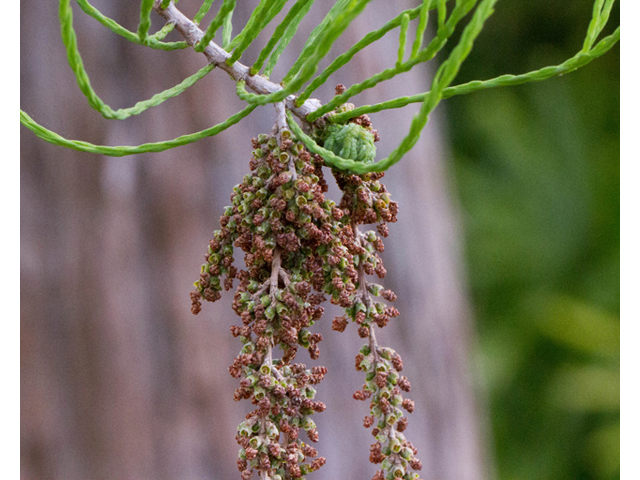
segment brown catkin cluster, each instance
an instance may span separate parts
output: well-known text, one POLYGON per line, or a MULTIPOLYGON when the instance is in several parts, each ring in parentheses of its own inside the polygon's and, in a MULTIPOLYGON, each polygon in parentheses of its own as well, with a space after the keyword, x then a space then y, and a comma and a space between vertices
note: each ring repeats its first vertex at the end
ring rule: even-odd
POLYGON ((299 437, 302 429, 312 443, 318 441, 318 432, 310 416, 325 409, 325 404, 315 401, 315 387, 327 372, 325 367, 314 367, 310 370, 301 364, 292 363, 299 347, 307 349, 312 359, 318 358, 321 335, 309 329, 322 315, 326 277, 334 271, 344 274, 338 257, 346 252, 337 238, 341 225, 338 221, 342 214, 333 202, 324 198, 327 187, 322 175, 322 159, 309 154, 302 144, 292 141, 289 130, 282 130, 276 135, 262 135, 252 141, 254 149, 250 163, 251 173, 232 191, 231 202, 220 219, 222 228, 214 233, 200 278, 192 295, 192 312, 198 313, 201 300, 217 301, 222 287, 229 290, 235 277, 240 281, 232 305, 242 323, 231 328, 232 335, 242 341, 242 349, 229 369, 232 376, 240 379, 240 385, 233 396, 235 400, 250 399, 256 408, 239 427, 236 439, 241 447, 238 462, 244 480, 250 478, 255 471, 272 479, 298 479, 323 466, 325 459, 299 437), (245 269, 237 270, 232 266, 234 245, 244 251, 245 269), (272 358, 276 345, 284 352, 281 359, 272 358), (226 276, 221 286, 221 275, 226 276))
POLYGON ((349 318, 359 326, 358 332, 363 339, 369 337, 369 331, 373 323, 381 328, 388 324, 390 319, 398 315, 397 309, 380 301, 374 301, 372 297, 381 297, 386 301, 395 301, 396 294, 377 284, 365 280, 365 275, 376 275, 382 279, 387 273, 379 254, 384 251, 384 245, 381 237, 385 237, 389 234, 386 222, 396 222, 398 207, 396 202, 391 201, 385 186, 379 180, 385 173, 369 173, 362 176, 334 172, 337 181, 344 194, 340 204, 341 211, 346 212, 349 223, 342 230, 342 240, 350 254, 349 259, 357 273, 354 281, 358 288, 352 292, 349 298, 349 305, 345 310, 345 316, 334 319, 333 330, 344 331, 349 318), (377 231, 360 232, 358 225, 378 222, 377 231))
MULTIPOLYGON (((301 438, 301 430, 312 443, 318 441, 318 432, 311 416, 326 409, 324 403, 315 400, 316 388, 328 370, 318 365, 308 370, 304 364, 293 363, 299 347, 307 349, 312 359, 318 359, 321 335, 309 329, 324 313, 322 305, 328 295, 330 302, 343 307, 345 314, 333 320, 333 330, 344 331, 350 320, 357 325, 359 336, 369 339, 356 358, 356 369, 365 373, 366 384, 353 395, 358 400, 370 400, 370 415, 363 420, 366 428, 372 427, 376 442, 371 446, 370 461, 381 466, 373 480, 391 479, 418 480, 415 470, 422 468, 415 447, 402 436, 408 422, 402 411, 412 412, 415 404, 402 396, 411 389, 408 380, 399 375, 403 365, 400 356, 391 349, 377 346, 374 327, 383 328, 399 312, 380 299, 391 302, 397 298, 393 292, 366 280, 366 275, 385 276, 386 272, 379 254, 385 249, 382 238, 389 235, 387 223, 396 222, 398 207, 380 180, 385 173, 358 175, 333 171, 343 195, 339 205, 324 197, 327 187, 322 170, 323 160, 293 139, 289 130, 276 128, 273 135, 262 135, 254 139, 249 173, 232 191, 231 202, 220 219, 221 229, 214 232, 195 291, 191 293, 192 313, 199 313, 203 299, 214 302, 238 280, 232 307, 242 322, 231 327, 231 333, 241 341, 242 347, 229 369, 230 375, 241 380, 233 399, 251 401, 255 408, 239 426, 236 440, 241 447, 237 464, 243 480, 248 480, 257 472, 262 480, 299 480, 324 465, 325 459, 301 438), (244 252, 244 269, 234 267, 234 246, 244 252), (359 225, 377 223, 377 231, 360 232, 359 225), (274 358, 275 346, 283 352, 282 358, 274 358)), ((367 116, 362 115, 351 120, 376 135, 367 116)))
POLYGON ((385 249, 381 238, 389 235, 387 224, 397 221, 398 205, 392 201, 386 188, 380 181, 384 173, 371 173, 360 176, 334 171, 337 182, 343 193, 339 207, 350 223, 343 233, 343 242, 351 255, 351 260, 357 271, 355 290, 349 297, 349 306, 345 308, 345 315, 334 319, 332 329, 343 332, 350 320, 358 325, 358 335, 369 340, 361 349, 356 358, 356 370, 365 372, 365 385, 353 395, 356 400, 370 400, 370 415, 366 416, 363 423, 366 428, 373 427, 372 433, 376 441, 370 448, 370 462, 381 465, 372 480, 395 479, 416 480, 420 477, 416 471, 422 468, 421 462, 416 458, 417 450, 403 435, 409 421, 403 415, 402 409, 412 414, 415 404, 403 396, 411 387, 408 378, 398 375, 404 366, 401 357, 391 349, 378 346, 374 330, 376 326, 381 328, 387 325, 390 319, 399 315, 397 309, 375 299, 380 297, 391 302, 396 299, 395 293, 367 280, 365 276, 375 274, 382 279, 386 272, 379 254, 385 249), (360 232, 359 225, 377 223, 377 231, 360 232))

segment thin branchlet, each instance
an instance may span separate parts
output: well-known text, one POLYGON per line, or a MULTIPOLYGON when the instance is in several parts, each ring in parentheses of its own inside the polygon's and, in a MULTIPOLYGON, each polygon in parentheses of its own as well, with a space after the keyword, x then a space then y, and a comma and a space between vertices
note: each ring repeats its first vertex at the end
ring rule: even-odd
POLYGON ((575 70, 607 52, 620 40, 620 29, 596 42, 608 22, 615 0, 596 0, 581 52, 559 65, 547 67, 519 75, 504 75, 484 81, 473 81, 455 87, 451 84, 493 9, 496 0, 458 0, 449 14, 445 0, 424 0, 419 7, 403 12, 377 30, 371 32, 335 60, 314 78, 319 63, 347 27, 364 9, 369 0, 343 0, 336 2, 324 19, 310 34, 301 53, 281 84, 270 81, 268 77, 314 1, 298 0, 288 12, 251 69, 237 61, 285 4, 284 0, 261 2, 248 25, 231 41, 231 18, 236 0, 224 0, 216 16, 205 33, 197 26, 214 2, 206 0, 192 21, 182 14, 171 0, 143 0, 140 9, 140 24, 134 33, 103 14, 86 0, 77 0, 83 11, 117 34, 132 42, 157 49, 170 50, 192 47, 206 56, 210 64, 179 84, 129 108, 114 110, 101 99, 93 89, 81 58, 72 21, 71 0, 60 0, 62 35, 70 65, 90 106, 107 118, 126 119, 181 93, 217 66, 227 72, 238 84, 237 92, 249 107, 215 127, 171 140, 131 146, 108 146, 67 139, 37 123, 22 110, 19 121, 39 137, 53 144, 78 150, 115 156, 166 150, 217 134, 262 104, 284 102, 286 109, 304 122, 321 128, 326 122, 345 123, 351 118, 416 103, 422 104, 419 112, 412 121, 409 132, 387 158, 368 164, 354 162, 324 150, 308 136, 300 135, 295 126, 290 126, 311 152, 321 155, 331 167, 360 174, 385 171, 400 160, 416 143, 429 115, 442 99, 485 89, 543 80, 575 70), (430 91, 409 97, 402 97, 334 114, 335 110, 352 97, 433 58, 453 34, 458 23, 475 8, 473 17, 465 27, 458 44, 436 72, 430 91), (325 105, 308 96, 333 73, 346 65, 357 52, 383 37, 389 31, 399 27, 401 31, 396 65, 351 86, 325 105), (437 29, 435 35, 424 49, 422 45, 429 11, 437 8, 437 29), (150 15, 153 10, 166 19, 165 27, 150 35, 150 15), (416 33, 408 60, 404 58, 410 21, 417 19, 416 33), (163 42, 164 37, 172 30, 178 31, 186 40, 179 42, 163 42), (221 25, 223 29, 222 47, 211 41, 221 25), (265 61, 264 77, 257 74, 265 61), (246 92, 245 85, 255 93, 246 92), (299 91, 310 80, 305 90, 299 91))

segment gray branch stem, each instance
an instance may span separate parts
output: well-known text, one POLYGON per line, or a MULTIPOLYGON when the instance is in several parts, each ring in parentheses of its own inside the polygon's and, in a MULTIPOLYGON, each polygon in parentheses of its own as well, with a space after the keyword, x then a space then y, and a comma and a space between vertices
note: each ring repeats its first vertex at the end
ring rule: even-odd
MULTIPOLYGON (((268 94, 283 90, 281 86, 260 75, 250 75, 250 68, 236 61, 233 65, 228 65, 226 61, 231 55, 212 40, 203 52, 208 61, 228 73, 236 82, 243 80, 248 87, 258 94, 268 94)), ((154 3, 154 10, 168 22, 174 24, 176 29, 190 46, 194 46, 205 34, 192 20, 187 17, 171 2, 167 8, 163 9, 159 0, 154 3)), ((309 99, 299 107, 295 105, 295 95, 289 95, 284 101, 286 108, 299 118, 306 121, 306 116, 320 107, 321 103, 316 99, 309 99)))

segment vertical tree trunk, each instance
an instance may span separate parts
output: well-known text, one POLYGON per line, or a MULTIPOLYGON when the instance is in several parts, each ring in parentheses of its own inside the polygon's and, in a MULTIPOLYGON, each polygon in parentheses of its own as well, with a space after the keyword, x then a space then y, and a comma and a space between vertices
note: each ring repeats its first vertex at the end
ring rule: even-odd
MULTIPOLYGON (((196 479, 237 477, 235 431, 248 406, 230 401, 236 384, 225 369, 240 348, 227 331, 236 320, 230 308, 231 293, 196 317, 189 314, 189 295, 212 231, 233 187, 247 170, 251 137, 270 129, 275 116, 267 105, 219 136, 163 153, 111 158, 67 150, 44 143, 23 129, 21 140, 21 305, 21 451, 22 479, 196 479)), ((400 205, 400 220, 391 229, 384 258, 389 273, 383 282, 398 293, 401 316, 379 334, 379 342, 401 352, 417 406, 406 433, 419 450, 424 478, 474 480, 483 478, 478 412, 468 363, 473 334, 462 274, 456 213, 449 194, 442 139, 435 117, 416 146, 384 179, 400 205)), ((179 98, 124 122, 103 119, 87 106, 69 70, 59 35, 56 3, 25 0, 22 5, 22 107, 41 123, 66 136, 103 144, 132 144, 167 139, 216 124, 242 107, 227 76, 216 70, 179 98)), ((330 461, 315 477, 321 478, 368 478, 376 469, 368 461, 368 447, 373 438, 360 426, 367 407, 350 396, 364 382, 352 365, 361 341, 351 328, 341 335, 330 330, 331 308, 319 326, 324 335, 320 360, 330 371, 317 396, 329 406, 318 418, 321 438, 318 448, 330 461)), ((162 52, 130 45, 74 8, 80 48, 95 89, 113 107, 128 106, 178 82, 204 64, 202 56, 191 51, 162 52)), ((381 49, 362 52, 317 95, 326 102, 337 83, 351 84, 394 62, 397 38, 381 49)), ((402 94, 426 90, 428 73, 424 67, 356 98, 363 105, 402 94)), ((406 131, 414 111, 403 110, 373 116, 382 137, 378 155, 391 152, 406 131)), ((390 5, 373 5, 334 50, 338 52, 389 18, 390 5)), ((140 11, 137 2, 95 2, 102 11, 133 30, 140 11)), ((300 41, 330 6, 318 1, 294 43, 300 41)), ((239 26, 249 12, 238 10, 234 18, 239 26)), ((197 5, 179 5, 191 17, 197 5)), ((295 57, 289 52, 282 62, 290 66, 295 57)), ((278 68, 272 78, 282 77, 278 68)))

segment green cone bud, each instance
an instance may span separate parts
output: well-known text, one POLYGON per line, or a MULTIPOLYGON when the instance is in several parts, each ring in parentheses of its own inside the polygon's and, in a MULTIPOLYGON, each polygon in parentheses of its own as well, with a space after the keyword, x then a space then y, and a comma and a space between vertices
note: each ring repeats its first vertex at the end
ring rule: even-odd
POLYGON ((376 148, 373 134, 361 126, 354 123, 349 123, 345 125, 329 125, 322 134, 326 137, 324 141, 324 148, 343 158, 349 159, 366 163, 370 163, 375 159, 376 153, 376 148))

